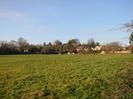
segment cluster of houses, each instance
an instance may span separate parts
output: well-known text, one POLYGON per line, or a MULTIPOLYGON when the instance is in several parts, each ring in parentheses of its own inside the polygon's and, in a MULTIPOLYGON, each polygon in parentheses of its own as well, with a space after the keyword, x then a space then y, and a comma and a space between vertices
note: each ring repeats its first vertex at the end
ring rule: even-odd
MULTIPOLYGON (((76 52, 79 53, 85 53, 90 52, 94 53, 95 51, 95 53, 104 54, 109 53, 120 54, 126 54, 131 53, 131 51, 129 47, 122 47, 121 50, 116 50, 114 51, 110 50, 107 52, 108 51, 104 50, 103 45, 98 45, 100 46, 97 46, 93 48, 94 47, 89 48, 88 46, 80 46, 76 48, 76 52)), ((71 55, 69 54, 74 54, 76 53, 72 53, 69 52, 66 54, 71 55)))

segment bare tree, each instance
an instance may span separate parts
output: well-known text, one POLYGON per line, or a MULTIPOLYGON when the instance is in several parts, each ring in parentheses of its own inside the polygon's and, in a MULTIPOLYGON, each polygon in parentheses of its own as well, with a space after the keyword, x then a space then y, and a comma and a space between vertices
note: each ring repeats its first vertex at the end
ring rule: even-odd
POLYGON ((55 40, 53 44, 55 51, 60 54, 62 53, 62 42, 59 40, 55 40))
POLYGON ((119 42, 112 42, 108 44, 107 44, 102 47, 102 50, 108 53, 116 53, 114 52, 118 51, 122 50, 122 47, 119 42))
POLYGON ((29 45, 27 41, 28 40, 23 39, 25 38, 20 37, 17 42, 19 47, 19 52, 22 53, 28 52, 28 49, 29 45))
POLYGON ((76 48, 79 44, 80 46, 80 41, 77 39, 72 39, 70 40, 69 40, 67 44, 69 46, 67 46, 69 50, 69 52, 76 52, 76 48))

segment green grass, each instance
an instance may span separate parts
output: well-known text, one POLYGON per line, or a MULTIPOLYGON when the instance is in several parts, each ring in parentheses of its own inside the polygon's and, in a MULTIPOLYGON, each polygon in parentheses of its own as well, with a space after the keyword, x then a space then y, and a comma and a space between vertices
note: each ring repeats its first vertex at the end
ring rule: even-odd
POLYGON ((133 55, 131 54, 122 54, 116 55, 112 54, 106 55, 96 55, 91 54, 87 55, 4 55, 0 56, 0 99, 21 99, 19 98, 26 99, 115 99, 113 98, 119 99, 117 98, 124 99, 133 99, 133 55))

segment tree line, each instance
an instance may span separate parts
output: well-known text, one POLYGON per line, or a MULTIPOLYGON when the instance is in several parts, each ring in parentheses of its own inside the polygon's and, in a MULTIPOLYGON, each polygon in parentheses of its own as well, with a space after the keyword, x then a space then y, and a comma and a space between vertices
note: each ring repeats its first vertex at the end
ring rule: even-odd
MULTIPOLYGON (((69 42, 63 44, 60 40, 55 40, 52 44, 50 41, 47 45, 46 43, 40 44, 29 44, 24 38, 20 37, 17 41, 13 40, 9 41, 10 42, 6 41, 0 41, 0 54, 63 54, 68 52, 73 53, 77 53, 76 48, 82 45, 78 39, 72 39, 68 41, 69 42)), ((91 39, 88 42, 88 44, 84 44, 90 48, 91 47, 93 47, 99 45, 99 43, 94 41, 95 40, 91 39)))
POLYGON ((50 41, 47 45, 46 43, 40 44, 29 44, 24 38, 20 37, 17 41, 13 40, 9 41, 0 41, 0 54, 58 54, 75 53, 73 54, 78 53, 100 53, 101 51, 105 51, 106 53, 110 53, 110 52, 112 53, 116 51, 127 50, 131 50, 133 53, 133 31, 130 36, 129 41, 130 45, 126 47, 120 46, 122 45, 118 42, 113 42, 100 46, 102 45, 98 42, 94 41, 94 39, 89 39, 87 43, 81 44, 79 40, 77 39, 72 39, 67 42, 68 43, 63 43, 59 40, 55 40, 52 44, 50 41))

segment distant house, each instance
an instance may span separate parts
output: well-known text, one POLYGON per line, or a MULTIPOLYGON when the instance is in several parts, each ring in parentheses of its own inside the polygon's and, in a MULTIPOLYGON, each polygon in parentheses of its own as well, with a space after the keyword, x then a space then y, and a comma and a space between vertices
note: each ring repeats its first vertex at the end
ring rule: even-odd
POLYGON ((90 48, 89 50, 88 46, 84 45, 80 45, 82 46, 78 46, 76 49, 77 53, 88 52, 89 52, 90 48))
POLYGON ((101 51, 100 54, 105 54, 106 52, 105 51, 101 51))
POLYGON ((107 50, 102 50, 101 48, 101 53, 100 54, 110 53, 111 55, 112 53, 119 54, 126 54, 131 53, 131 50, 127 47, 115 48, 111 47, 113 48, 108 47, 108 48, 105 49, 107 50))
POLYGON ((94 48, 91 47, 92 50, 95 51, 100 51, 102 48, 101 44, 100 46, 97 46, 94 48))
POLYGON ((117 51, 114 53, 121 54, 127 54, 132 52, 129 50, 125 50, 127 51, 117 51))
POLYGON ((77 53, 90 53, 88 52, 93 53, 94 52, 95 53, 96 52, 100 54, 101 54, 111 53, 109 54, 113 53, 118 54, 131 53, 131 49, 127 48, 129 47, 124 47, 120 46, 122 47, 112 46, 108 46, 100 45, 93 48, 93 47, 90 48, 86 45, 81 45, 77 47, 76 50, 77 53))

